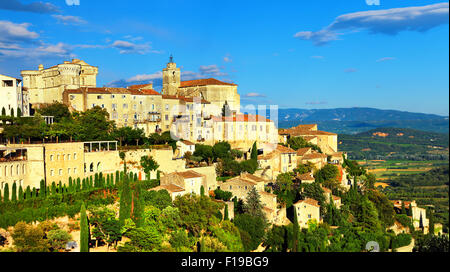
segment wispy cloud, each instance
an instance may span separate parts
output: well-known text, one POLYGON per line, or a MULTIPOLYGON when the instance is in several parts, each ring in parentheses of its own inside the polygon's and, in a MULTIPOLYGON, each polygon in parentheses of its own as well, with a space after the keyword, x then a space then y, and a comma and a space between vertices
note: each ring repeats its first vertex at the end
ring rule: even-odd
POLYGON ((229 63, 231 63, 233 61, 230 55, 231 54, 228 54, 223 58, 224 62, 229 63))
POLYGON ((375 62, 382 62, 394 60, 397 58, 394 57, 384 57, 379 59, 375 62))
POLYGON ((24 4, 22 3, 18 0, 4 0, 0 1, 0 9, 8 10, 25 12, 40 13, 42 14, 47 13, 55 13, 59 12, 59 8, 56 6, 48 2, 33 2, 29 4, 24 4))
POLYGON ((330 25, 319 31, 301 31, 296 33, 294 37, 299 39, 312 41, 317 47, 328 43, 332 41, 339 40, 341 36, 351 32, 366 30, 373 34, 379 33, 389 35, 395 35, 402 31, 411 31, 424 32, 437 26, 444 24, 448 24, 449 18, 449 2, 444 2, 430 5, 380 10, 365 11, 346 14, 337 17, 330 25))
POLYGON ((2 41, 8 43, 20 41, 30 41, 38 38, 39 34, 28 29, 31 25, 32 24, 26 23, 17 24, 9 21, 0 21, 0 41, 2 41))
POLYGON ((357 69, 353 68, 348 68, 343 71, 346 73, 354 73, 358 71, 357 69))
POLYGON ((71 24, 72 25, 80 25, 85 24, 88 22, 86 21, 80 17, 76 16, 72 16, 68 15, 67 16, 63 15, 52 15, 56 20, 57 18, 58 23, 61 23, 67 25, 71 24))
POLYGON ((150 53, 160 53, 159 51, 153 50, 149 42, 143 44, 139 44, 127 41, 121 40, 115 40, 111 45, 111 47, 118 49, 120 54, 137 54, 144 55, 150 53))
POLYGON ((229 75, 221 70, 224 68, 220 68, 215 64, 211 65, 203 65, 199 67, 199 70, 202 75, 208 76, 221 77, 229 75))
POLYGON ((252 93, 248 93, 243 96, 246 97, 248 98, 251 97, 266 97, 266 95, 254 92, 250 92, 252 93))

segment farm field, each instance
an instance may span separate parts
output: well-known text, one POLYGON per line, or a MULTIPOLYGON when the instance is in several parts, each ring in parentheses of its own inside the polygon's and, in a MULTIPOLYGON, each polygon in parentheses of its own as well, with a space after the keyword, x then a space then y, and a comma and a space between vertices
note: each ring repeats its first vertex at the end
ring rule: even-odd
POLYGON ((423 161, 394 160, 359 160, 358 163, 366 168, 368 172, 376 175, 378 181, 382 182, 388 180, 393 177, 400 175, 407 174, 413 174, 422 173, 430 170, 436 167, 448 164, 448 161, 439 160, 423 161))

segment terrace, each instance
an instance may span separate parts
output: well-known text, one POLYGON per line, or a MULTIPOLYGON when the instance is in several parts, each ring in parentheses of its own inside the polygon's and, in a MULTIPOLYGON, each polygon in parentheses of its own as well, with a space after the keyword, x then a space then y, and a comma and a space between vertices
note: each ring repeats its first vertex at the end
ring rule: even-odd
POLYGON ((11 162, 23 161, 27 161, 27 150, 23 148, 14 148, 4 147, 0 147, 0 163, 11 162))

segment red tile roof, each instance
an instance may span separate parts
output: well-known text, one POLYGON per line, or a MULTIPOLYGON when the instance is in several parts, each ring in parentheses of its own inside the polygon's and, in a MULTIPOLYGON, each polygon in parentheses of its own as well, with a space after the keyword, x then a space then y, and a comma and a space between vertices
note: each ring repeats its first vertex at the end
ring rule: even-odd
POLYGON ((301 148, 297 150, 297 154, 298 156, 302 156, 311 151, 312 149, 311 147, 307 147, 305 148, 301 148))
POLYGON ((205 79, 201 79, 186 81, 181 81, 180 84, 180 88, 189 87, 201 86, 214 85, 222 85, 237 86, 237 84, 229 83, 217 80, 217 79, 212 78, 209 78, 205 79))
POLYGON ((319 202, 315 200, 310 198, 307 198, 303 200, 300 200, 296 203, 294 204, 300 204, 305 203, 316 207, 320 207, 321 206, 317 203, 319 202))
POLYGON ((178 175, 182 176, 184 178, 197 178, 202 177, 204 176, 194 171, 190 170, 189 171, 181 172, 174 172, 178 175))

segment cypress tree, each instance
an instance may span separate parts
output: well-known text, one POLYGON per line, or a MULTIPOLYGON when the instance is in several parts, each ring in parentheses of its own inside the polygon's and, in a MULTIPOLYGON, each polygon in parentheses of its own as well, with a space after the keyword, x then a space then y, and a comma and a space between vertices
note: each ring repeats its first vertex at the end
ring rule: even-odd
POLYGON ((12 107, 10 113, 11 117, 14 117, 14 110, 12 107))
POLYGON ((2 203, 3 198, 2 197, 2 193, 0 188, 0 203, 2 203))
POLYGON ((52 195, 56 195, 56 186, 55 182, 52 182, 51 189, 51 193, 52 195))
POLYGON ((9 186, 7 182, 4 187, 4 193, 3 202, 5 203, 9 202, 9 186))
POLYGON ((46 190, 45 181, 42 179, 40 182, 40 187, 39 194, 40 198, 45 198, 46 196, 46 190))
POLYGON ((408 216, 412 216, 412 206, 410 202, 409 207, 409 211, 408 209, 407 214, 408 216))
POLYGON ((133 192, 133 220, 138 228, 142 225, 143 200, 142 197, 142 190, 141 181, 137 181, 135 184, 133 192))
POLYGON ((252 147, 251 154, 251 160, 257 161, 257 158, 258 154, 256 142, 255 141, 252 147))
POLYGON ((229 220, 229 215, 228 206, 229 205, 225 204, 224 216, 224 220, 229 220))
POLYGON ((121 188, 120 199, 119 218, 119 222, 122 227, 124 224, 126 219, 130 218, 131 208, 131 195, 132 193, 130 187, 129 178, 127 174, 125 174, 124 177, 121 188))
POLYGON ((429 209, 429 233, 433 235, 435 234, 434 225, 434 213, 432 209, 429 209))
POLYGON ((63 189, 61 181, 59 181, 58 186, 58 193, 62 194, 63 193, 63 189))
POLYGON ((36 198, 37 194, 36 189, 34 186, 33 188, 31 197, 34 198, 36 198))
POLYGON ((292 251, 294 252, 298 252, 298 243, 299 227, 297 213, 295 206, 294 209, 294 215, 293 232, 293 247, 292 251))
POLYGON ((25 198, 26 200, 31 199, 32 195, 31 194, 31 190, 30 186, 27 186, 25 193, 25 198))
POLYGON ((81 190, 83 191, 87 189, 86 186, 86 182, 85 178, 83 178, 81 190))
POLYGON ((19 189, 19 193, 18 198, 20 202, 24 200, 24 192, 22 187, 20 184, 19 189))
POLYGON ((22 112, 20 108, 18 108, 17 111, 17 117, 22 117, 22 112))
POLYGON ((86 209, 83 201, 80 212, 80 252, 89 252, 89 230, 88 221, 86 213, 86 209))
POLYGON ((11 195, 11 200, 13 203, 17 202, 17 186, 15 181, 12 186, 11 195))
POLYGON ((205 195, 205 190, 203 184, 200 188, 200 195, 203 196, 205 195))
POLYGON ((420 215, 419 223, 419 227, 422 231, 423 233, 424 228, 423 221, 422 212, 420 215))

